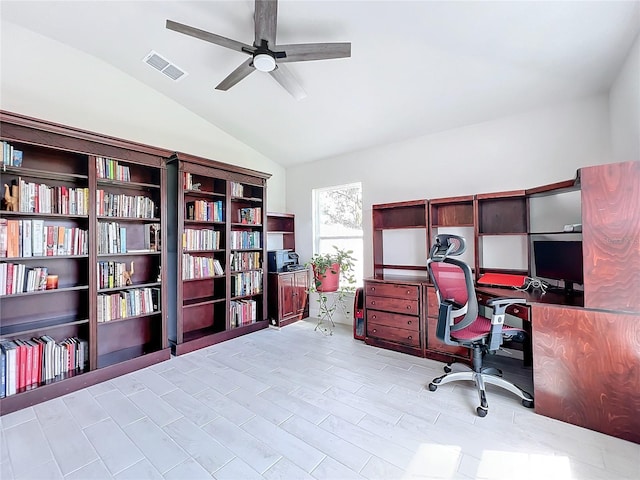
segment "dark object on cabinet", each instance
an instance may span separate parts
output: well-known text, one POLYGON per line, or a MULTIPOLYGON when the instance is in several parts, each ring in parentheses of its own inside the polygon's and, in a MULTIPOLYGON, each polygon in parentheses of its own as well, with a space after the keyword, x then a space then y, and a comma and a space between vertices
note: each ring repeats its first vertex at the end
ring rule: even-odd
POLYGON ((302 319, 309 316, 309 296, 308 291, 310 280, 309 268, 291 272, 269 273, 269 317, 270 321, 273 326, 281 327, 302 319))
POLYGON ((9 341, 37 342, 50 338, 61 346, 86 341, 88 345, 84 368, 71 369, 45 381, 42 376, 32 385, 0 400, 0 413, 5 414, 171 358, 166 337, 165 246, 153 250, 145 248, 145 230, 148 224, 158 225, 161 236, 166 235, 165 159, 171 152, 7 112, 0 112, 0 127, 2 141, 23 152, 21 165, 6 166, 2 173, 2 183, 22 182, 22 204, 15 212, 0 211, 1 219, 23 224, 31 226, 32 240, 30 245, 22 235, 22 250, 1 261, 5 265, 19 265, 26 270, 45 268, 49 275, 58 275, 58 288, 45 291, 23 283, 22 289, 0 295, 0 337, 9 341), (113 208, 118 202, 101 202, 100 199, 126 199, 136 199, 136 211, 113 208), (121 282, 123 269, 133 262, 135 267, 131 285, 121 282), (120 296, 130 302, 123 308, 109 308, 120 296), (36 232, 47 232, 47 245, 38 244, 36 232), (39 196, 46 188, 51 202, 46 202, 39 196))
POLYGON ((182 153, 175 153, 167 163, 168 177, 169 215, 171 223, 177 227, 169 239, 169 284, 176 287, 169 289, 170 315, 168 322, 169 340, 175 354, 179 355, 245 334, 268 326, 265 289, 267 279, 264 273, 264 262, 266 257, 265 226, 266 181, 271 175, 182 153))
POLYGON ((497 369, 483 366, 483 357, 488 353, 495 353, 502 345, 504 340, 523 339, 525 330, 504 326, 505 310, 509 305, 525 303, 523 299, 513 298, 495 298, 488 303, 494 310, 491 319, 479 315, 472 271, 467 264, 454 257, 461 255, 465 250, 465 240, 461 237, 448 234, 441 234, 436 236, 427 264, 427 269, 435 287, 437 296, 440 300, 436 336, 447 345, 462 346, 472 351, 472 367, 462 372, 452 372, 451 362, 444 368, 445 374, 432 380, 428 387, 430 391, 435 391, 438 386, 455 381, 474 381, 481 403, 476 409, 478 416, 483 417, 488 414, 488 405, 484 384, 492 384, 511 392, 520 397, 524 406, 533 408, 533 397, 515 385, 503 379, 497 369))

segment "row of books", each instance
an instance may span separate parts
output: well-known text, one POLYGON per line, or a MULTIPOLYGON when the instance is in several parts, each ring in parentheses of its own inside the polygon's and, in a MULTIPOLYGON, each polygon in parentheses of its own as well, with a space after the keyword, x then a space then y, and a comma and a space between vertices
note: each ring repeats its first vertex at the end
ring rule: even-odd
POLYGON ((71 373, 79 373, 85 369, 88 361, 88 341, 74 337, 70 337, 58 342, 48 335, 27 339, 0 340, 0 397, 9 396, 28 389, 35 388, 41 384, 67 376, 71 373))
POLYGON ((2 165, 18 167, 22 167, 23 155, 23 151, 16 149, 11 145, 8 142, 2 141, 2 165))
POLYGON ((67 227, 56 225, 45 225, 45 221, 41 219, 24 220, 2 219, 0 221, 0 258, 33 257, 68 255, 88 255, 88 236, 87 231, 76 227, 67 227))
POLYGON ((0 262, 0 295, 8 295, 45 290, 46 288, 46 280, 48 273, 48 267, 36 267, 19 264, 0 262))
POLYGON ((255 300, 247 299, 242 299, 244 300, 230 301, 230 322, 232 328, 255 323, 257 319, 257 304, 255 300))
POLYGON ((130 182, 131 180, 129 167, 127 166, 120 165, 117 160, 101 157, 96 157, 96 169, 97 177, 101 179, 107 179, 130 182))
POLYGON ((243 224, 258 225, 262 223, 262 209, 259 207, 248 208, 238 208, 238 222, 243 224))
POLYGON ((184 250, 209 250, 220 249, 221 236, 221 232, 210 229, 185 229, 183 233, 182 245, 184 250))
POLYGON ((186 219, 189 220, 222 222, 224 217, 223 212, 223 201, 212 201, 196 200, 186 203, 186 219))
POLYGON ((123 287, 127 286, 127 280, 132 273, 134 266, 132 261, 130 265, 130 270, 127 270, 127 264, 122 262, 108 261, 100 261, 98 264, 97 273, 98 287, 99 289, 123 287))
POLYGON ((149 314, 159 311, 160 293, 160 289, 156 287, 146 287, 121 291, 113 294, 99 294, 97 299, 98 317, 97 321, 100 323, 142 315, 149 314))
POLYGON ((120 226, 120 224, 116 222, 100 222, 97 226, 97 232, 98 254, 110 254, 127 253, 127 243, 126 228, 120 226))
POLYGON ((262 271, 256 270, 257 271, 242 272, 233 275, 231 279, 231 296, 242 296, 258 294, 262 292, 262 271))
POLYGON ((130 218, 154 218, 156 214, 156 209, 154 201, 150 198, 138 195, 136 196, 106 192, 103 190, 98 190, 96 196, 97 203, 96 207, 97 215, 100 216, 125 217, 130 218))
POLYGON ((182 265, 182 279, 185 280, 203 278, 209 278, 218 275, 224 275, 224 270, 219 260, 211 257, 193 256, 189 254, 183 254, 182 265))
POLYGON ((244 188, 243 184, 236 182, 231 182, 231 196, 234 197, 243 197, 244 195, 244 188))
POLYGON ((193 180, 193 176, 191 173, 187 172, 183 172, 183 188, 184 190, 195 191, 211 191, 209 190, 203 190, 201 187, 201 183, 194 183, 193 180))
POLYGON ((261 252, 256 251, 254 252, 235 252, 231 254, 230 259, 230 266, 232 271, 237 271, 253 269, 260 269, 262 264, 261 259, 261 252))
POLYGON ((25 181, 20 177, 18 181, 18 211, 26 213, 50 213, 68 215, 88 215, 89 211, 89 189, 84 187, 52 186, 43 183, 29 182, 25 181))
POLYGON ((256 248, 260 248, 261 244, 261 237, 260 232, 232 231, 230 239, 231 239, 231 243, 230 248, 235 249, 256 248))

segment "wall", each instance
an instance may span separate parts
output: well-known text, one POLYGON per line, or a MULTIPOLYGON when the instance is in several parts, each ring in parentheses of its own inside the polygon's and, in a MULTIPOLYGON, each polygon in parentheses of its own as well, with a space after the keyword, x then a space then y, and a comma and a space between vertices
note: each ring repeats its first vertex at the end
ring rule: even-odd
POLYGON ((285 211, 285 172, 283 167, 252 149, 161 94, 96 58, 5 21, 1 25, 0 109, 9 111, 167 149, 180 151, 269 173, 267 206, 269 211, 285 211))
POLYGON ((289 168, 287 172, 287 210, 296 214, 296 246, 302 260, 308 259, 312 252, 312 189, 358 181, 363 183, 363 209, 365 261, 365 277, 372 272, 371 208, 373 204, 424 198, 436 198, 468 194, 528 188, 574 178, 579 167, 611 162, 611 153, 607 96, 601 95, 554 107, 443 132, 377 148, 289 168))
POLYGON ((626 61, 613 84, 609 94, 611 123, 611 131, 613 158, 617 161, 640 161, 640 34, 635 42, 630 51, 626 61))

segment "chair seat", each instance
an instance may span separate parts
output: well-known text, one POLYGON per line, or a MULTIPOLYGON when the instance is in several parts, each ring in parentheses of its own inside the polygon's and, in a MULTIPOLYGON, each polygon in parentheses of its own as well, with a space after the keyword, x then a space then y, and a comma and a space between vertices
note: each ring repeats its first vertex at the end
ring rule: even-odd
MULTIPOLYGON (((455 331, 451 331, 451 338, 462 343, 471 343, 482 339, 488 337, 491 327, 491 320, 482 316, 478 316, 474 322, 473 322, 467 327, 463 329, 455 331)), ((503 325, 502 331, 502 335, 507 337, 511 334, 516 335, 522 331, 522 329, 506 326, 503 325)))

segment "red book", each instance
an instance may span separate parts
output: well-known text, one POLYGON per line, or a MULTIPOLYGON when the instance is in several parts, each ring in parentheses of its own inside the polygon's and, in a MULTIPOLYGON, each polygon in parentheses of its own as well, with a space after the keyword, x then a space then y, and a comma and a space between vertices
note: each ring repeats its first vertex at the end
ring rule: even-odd
POLYGON ((47 239, 46 244, 46 256, 53 256, 54 254, 55 241, 54 230, 54 226, 46 226, 47 239))

